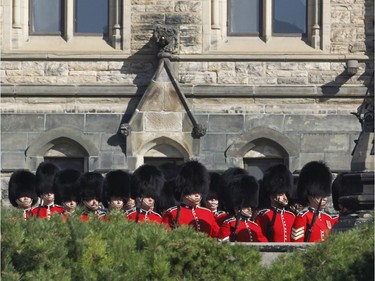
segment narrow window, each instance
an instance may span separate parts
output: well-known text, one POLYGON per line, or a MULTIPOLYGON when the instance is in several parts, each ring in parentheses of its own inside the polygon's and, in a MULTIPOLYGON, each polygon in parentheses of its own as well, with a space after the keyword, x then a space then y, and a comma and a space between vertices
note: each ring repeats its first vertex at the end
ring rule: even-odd
POLYGON ((62 0, 30 0, 30 34, 39 35, 62 35, 62 20, 64 16, 62 11, 64 10, 62 6, 63 2, 62 0))
POLYGON ((85 172, 86 171, 85 166, 85 159, 82 157, 44 157, 44 161, 51 162, 57 166, 61 169, 74 169, 81 172, 85 172))
POLYGON ((298 34, 303 36, 306 34, 307 24, 306 18, 307 12, 306 0, 273 0, 273 15, 272 19, 273 27, 273 34, 278 35, 290 35, 294 36, 298 34))
POLYGON ((250 35, 259 36, 260 32, 261 12, 260 0, 229 0, 228 10, 228 14, 229 22, 228 31, 229 35, 234 36, 248 36, 250 35))
POLYGON ((284 160, 280 158, 245 158, 244 161, 244 165, 245 169, 249 172, 249 174, 253 176, 258 180, 262 179, 263 177, 264 172, 269 168, 275 165, 280 164, 284 164, 284 160))
POLYGON ((108 0, 75 0, 75 33, 85 35, 99 35, 108 36, 108 0))

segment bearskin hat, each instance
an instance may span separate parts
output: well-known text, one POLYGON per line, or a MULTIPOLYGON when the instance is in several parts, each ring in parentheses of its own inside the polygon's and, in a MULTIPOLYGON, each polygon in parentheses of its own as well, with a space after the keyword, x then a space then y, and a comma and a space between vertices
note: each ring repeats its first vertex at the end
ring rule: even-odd
POLYGON ((209 175, 207 170, 205 166, 197 161, 192 160, 184 163, 181 167, 180 171, 176 178, 176 187, 180 194, 187 195, 197 193, 201 193, 204 197, 207 193, 209 189, 209 175))
POLYGON ((232 190, 231 199, 231 209, 237 208, 246 207, 258 208, 259 186, 258 182, 254 177, 247 174, 240 174, 235 176, 234 176, 229 185, 230 189, 232 190))
POLYGON ((63 169, 65 170, 58 171, 55 176, 54 181, 54 185, 55 202, 61 205, 65 202, 70 201, 74 201, 78 203, 80 202, 80 193, 78 183, 79 178, 82 173, 74 169, 63 169))
POLYGON ((216 172, 209 172, 209 181, 210 179, 208 194, 207 192, 206 199, 215 198, 219 199, 220 201, 222 189, 222 179, 220 174, 216 172))
POLYGON ((105 194, 107 201, 110 201, 111 196, 112 197, 119 197, 123 198, 127 200, 130 196, 130 181, 131 177, 129 173, 125 171, 121 170, 114 170, 116 171, 111 171, 106 174, 105 179, 105 194))
POLYGON ((10 178, 8 186, 9 202, 15 207, 19 206, 16 202, 17 199, 23 197, 28 197, 32 199, 32 205, 36 204, 38 197, 35 190, 36 178, 34 174, 28 170, 20 169, 13 172, 10 178))
POLYGON ((222 190, 221 195, 222 193, 222 198, 221 203, 223 204, 222 208, 227 211, 230 211, 231 207, 230 207, 232 203, 230 198, 232 193, 231 187, 229 184, 233 179, 235 177, 242 174, 247 175, 248 173, 245 169, 237 167, 231 167, 224 171, 221 177, 222 177, 223 182, 222 183, 222 190))
POLYGON ((267 169, 263 176, 262 186, 265 190, 267 196, 275 194, 284 193, 288 195, 292 194, 293 188, 293 176, 289 169, 283 164, 278 164, 267 169))
POLYGON ((59 169, 56 165, 50 162, 44 162, 40 163, 36 171, 36 191, 39 197, 46 193, 53 193, 54 191, 53 185, 54 181, 54 178, 59 169))
POLYGON ((101 202, 103 198, 103 194, 104 178, 101 173, 95 172, 87 172, 83 174, 80 176, 79 181, 80 196, 82 201, 88 201, 94 199, 96 199, 101 202))
POLYGON ((324 196, 331 196, 331 191, 332 175, 330 170, 325 163, 318 161, 312 161, 304 165, 300 173, 298 181, 297 190, 298 196, 301 202, 306 202, 308 195, 315 197, 324 196))
POLYGON ((153 165, 148 164, 144 164, 136 169, 133 173, 131 177, 132 198, 138 198, 136 197, 143 198, 150 197, 156 199, 160 196, 161 189, 162 189, 165 182, 164 176, 161 170, 157 167, 153 165))

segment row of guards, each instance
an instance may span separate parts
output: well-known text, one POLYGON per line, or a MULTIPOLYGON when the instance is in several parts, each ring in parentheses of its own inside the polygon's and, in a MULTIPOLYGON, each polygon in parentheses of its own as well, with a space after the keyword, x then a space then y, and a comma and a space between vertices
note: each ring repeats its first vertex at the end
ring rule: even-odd
POLYGON ((164 224, 169 231, 182 225, 187 225, 220 241, 243 242, 315 242, 324 240, 329 234, 332 227, 338 220, 338 216, 334 217, 325 212, 327 197, 331 195, 332 173, 325 163, 318 161, 309 162, 302 169, 295 189, 292 174, 285 165, 279 164, 269 168, 259 182, 245 170, 241 168, 230 168, 222 173, 209 172, 204 165, 197 161, 188 161, 180 166, 168 164, 157 167, 146 163, 131 173, 121 170, 110 171, 105 176, 97 172, 81 172, 71 169, 61 170, 51 162, 43 162, 39 165, 35 174, 27 170, 22 169, 14 171, 9 182, 9 200, 14 207, 22 209, 24 221, 32 216, 49 219, 53 215, 61 215, 64 221, 79 214, 81 220, 98 219, 110 222, 112 212, 122 212, 125 218, 136 223, 144 222, 164 224), (82 212, 75 212, 78 206, 82 212))

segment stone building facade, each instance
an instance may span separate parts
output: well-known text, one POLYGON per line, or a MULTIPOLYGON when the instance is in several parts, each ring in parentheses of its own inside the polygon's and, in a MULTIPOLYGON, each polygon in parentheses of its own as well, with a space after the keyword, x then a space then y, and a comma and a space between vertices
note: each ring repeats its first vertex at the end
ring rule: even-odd
POLYGON ((350 170, 352 151, 362 126, 353 113, 360 113, 364 98, 373 95, 374 8, 372 0, 329 0, 289 1, 305 3, 305 33, 301 34, 279 34, 274 31, 275 24, 272 20, 278 1, 268 0, 253 1, 259 3, 259 34, 235 35, 235 1, 217 0, 178 1, 168 0, 105 0, 108 18, 107 34, 80 34, 74 25, 77 7, 74 0, 62 1, 61 26, 60 35, 36 34, 30 26, 33 10, 32 1, 3 0, 1 6, 1 142, 2 198, 6 198, 7 180, 15 169, 24 168, 34 171, 39 163, 47 159, 56 162, 62 167, 71 166, 86 171, 100 171, 104 173, 114 169, 132 170, 144 163, 180 162, 195 158, 206 165, 209 170, 223 170, 234 166, 246 168, 258 178, 266 168, 274 163, 286 163, 295 174, 306 163, 312 160, 324 160, 334 172, 350 170), (153 36, 157 25, 173 31, 168 43, 172 44, 165 55, 158 53, 160 49, 153 36))

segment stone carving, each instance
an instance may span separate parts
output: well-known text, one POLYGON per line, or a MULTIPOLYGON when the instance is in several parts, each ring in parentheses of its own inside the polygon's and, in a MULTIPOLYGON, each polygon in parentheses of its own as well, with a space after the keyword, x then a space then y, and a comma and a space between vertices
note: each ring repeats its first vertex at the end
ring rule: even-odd
POLYGON ((197 125, 193 127, 192 134, 193 138, 198 139, 206 134, 206 129, 203 125, 199 124, 197 124, 197 125))
POLYGON ((120 125, 120 131, 121 135, 125 136, 129 136, 131 131, 131 127, 130 124, 126 123, 124 123, 120 125))
POLYGON ((159 53, 164 52, 170 53, 173 54, 177 53, 178 41, 178 32, 176 28, 174 27, 159 25, 157 25, 154 30, 153 34, 153 38, 159 50, 159 53))

